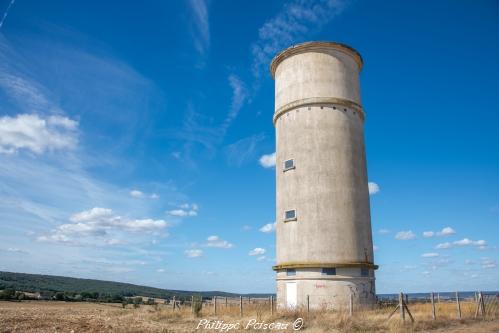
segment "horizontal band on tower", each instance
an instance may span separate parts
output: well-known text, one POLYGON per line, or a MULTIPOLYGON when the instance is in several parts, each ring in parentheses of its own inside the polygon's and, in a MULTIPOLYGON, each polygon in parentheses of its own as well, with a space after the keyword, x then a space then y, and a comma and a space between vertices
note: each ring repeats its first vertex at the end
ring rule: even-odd
POLYGON ((270 65, 270 71, 273 79, 275 76, 275 72, 278 66, 281 62, 287 58, 297 54, 309 52, 317 52, 328 53, 328 51, 332 49, 336 50, 353 57, 356 62, 358 66, 359 71, 361 70, 363 65, 363 61, 361 56, 359 52, 353 48, 345 44, 334 42, 316 41, 312 41, 294 45, 284 50, 274 57, 270 65))
POLYGON ((273 270, 277 271, 278 270, 288 269, 305 268, 341 268, 356 267, 367 268, 376 270, 379 266, 372 263, 366 262, 355 262, 333 263, 325 263, 303 262, 293 262, 272 266, 273 270))
POLYGON ((337 105, 341 105, 352 108, 359 112, 359 116, 364 122, 365 116, 363 109, 361 105, 353 101, 347 99, 331 97, 312 97, 291 102, 282 106, 274 112, 273 121, 274 126, 280 116, 299 107, 318 106, 323 106, 333 104, 337 105))

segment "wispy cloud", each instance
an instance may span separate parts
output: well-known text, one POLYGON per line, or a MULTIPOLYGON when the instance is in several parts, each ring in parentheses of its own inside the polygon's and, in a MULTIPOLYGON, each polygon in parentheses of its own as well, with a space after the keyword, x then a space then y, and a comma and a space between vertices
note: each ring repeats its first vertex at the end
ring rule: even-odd
POLYGON ((391 232, 390 230, 386 229, 380 229, 379 228, 378 233, 383 235, 388 234, 391 232))
POLYGON ((191 102, 188 103, 187 109, 181 130, 173 130, 170 133, 174 138, 185 142, 183 154, 177 151, 173 153, 174 158, 180 159, 181 155, 185 162, 190 162, 190 155, 195 145, 201 145, 210 155, 214 154, 220 144, 222 143, 229 128, 238 116, 248 97, 248 92, 246 86, 239 77, 231 73, 228 77, 228 82, 232 92, 231 104, 228 107, 228 111, 224 118, 218 122, 214 121, 212 117, 210 117, 203 113, 191 102))
POLYGON ((5 21, 12 6, 15 2, 15 0, 11 0, 6 9, 3 15, 1 20, 0 21, 0 29, 1 29, 5 21))
POLYGON ((346 6, 346 2, 339 0, 322 0, 318 1, 306 0, 295 0, 284 5, 282 9, 277 15, 270 19, 258 31, 259 38, 251 47, 253 58, 252 70, 255 77, 260 77, 263 71, 267 70, 271 59, 280 51, 284 48, 290 46, 295 43, 302 41, 311 34, 319 31, 322 27, 333 19, 344 10, 346 6))
POLYGON ((234 74, 230 74, 228 77, 228 81, 230 86, 232 90, 232 97, 229 112, 221 128, 225 131, 229 127, 232 122, 238 115, 240 111, 248 97, 248 91, 244 83, 238 76, 234 74))
POLYGON ((433 253, 425 253, 421 255, 424 258, 432 258, 437 257, 440 255, 437 253, 431 252, 433 253))
POLYGON ((210 44, 210 35, 209 14, 207 1, 203 0, 188 0, 189 7, 192 13, 192 21, 193 27, 192 31, 194 46, 199 54, 203 55, 209 50, 210 44))
POLYGON ((256 134, 237 141, 229 145, 225 149, 227 160, 229 165, 238 167, 244 164, 253 159, 258 149, 258 144, 265 139, 265 135, 262 133, 256 134))

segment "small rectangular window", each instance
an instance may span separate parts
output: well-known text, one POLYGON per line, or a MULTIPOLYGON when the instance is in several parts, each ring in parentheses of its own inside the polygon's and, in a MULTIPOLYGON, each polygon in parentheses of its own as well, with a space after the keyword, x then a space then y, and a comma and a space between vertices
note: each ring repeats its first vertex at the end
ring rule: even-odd
POLYGON ((369 276, 369 269, 367 268, 363 268, 365 267, 361 268, 361 276, 365 277, 369 276))
POLYGON ((286 271, 286 275, 289 276, 295 276, 296 274, 296 270, 294 269, 287 269, 286 271))
POLYGON ((322 275, 336 275, 336 268, 322 268, 322 275))
POLYGON ((295 168, 294 161, 293 159, 289 159, 284 162, 284 167, 283 171, 287 171, 288 170, 293 169, 295 168))
POLYGON ((289 210, 287 211, 286 211, 284 215, 285 215, 284 217, 285 221, 295 220, 296 218, 296 210, 289 210))

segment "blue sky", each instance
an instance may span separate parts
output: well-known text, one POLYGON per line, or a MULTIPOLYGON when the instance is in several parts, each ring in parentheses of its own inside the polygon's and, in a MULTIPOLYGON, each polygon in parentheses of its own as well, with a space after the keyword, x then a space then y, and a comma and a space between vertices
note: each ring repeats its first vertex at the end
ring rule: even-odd
POLYGON ((273 84, 267 67, 276 52, 295 43, 310 40, 330 40, 348 43, 361 53, 365 63, 361 78, 362 97, 367 117, 365 125, 371 204, 378 292, 499 289, 498 255, 499 224, 499 6, 496 1, 223 1, 64 2, 56 1, 0 0, 0 123, 0 270, 115 280, 174 289, 274 292, 275 235, 273 230, 275 197, 274 169, 273 84))

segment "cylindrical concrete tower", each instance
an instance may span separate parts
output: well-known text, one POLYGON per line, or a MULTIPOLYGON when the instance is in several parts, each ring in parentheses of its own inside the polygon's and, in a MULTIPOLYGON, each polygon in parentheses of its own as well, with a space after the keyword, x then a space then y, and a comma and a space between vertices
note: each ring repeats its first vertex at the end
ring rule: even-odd
POLYGON ((308 296, 310 307, 342 308, 348 305, 352 294, 354 304, 371 304, 375 302, 374 272, 372 235, 363 128, 364 114, 360 99, 359 75, 362 65, 362 58, 357 51, 346 45, 330 42, 308 42, 291 47, 281 52, 273 59, 270 68, 275 81, 275 111, 273 119, 276 130, 276 216, 277 264, 273 267, 277 274, 277 303, 279 307, 305 306, 308 296))

